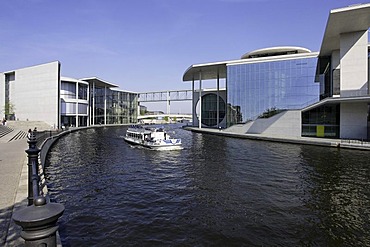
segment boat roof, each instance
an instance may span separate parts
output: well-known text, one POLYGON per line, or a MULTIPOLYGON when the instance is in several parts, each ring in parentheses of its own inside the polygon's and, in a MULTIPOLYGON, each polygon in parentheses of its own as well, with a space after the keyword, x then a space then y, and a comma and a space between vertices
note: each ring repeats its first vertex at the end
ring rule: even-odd
POLYGON ((130 132, 147 133, 160 132, 164 132, 164 128, 158 127, 160 128, 154 128, 144 127, 140 125, 136 125, 134 126, 130 126, 127 131, 130 132))

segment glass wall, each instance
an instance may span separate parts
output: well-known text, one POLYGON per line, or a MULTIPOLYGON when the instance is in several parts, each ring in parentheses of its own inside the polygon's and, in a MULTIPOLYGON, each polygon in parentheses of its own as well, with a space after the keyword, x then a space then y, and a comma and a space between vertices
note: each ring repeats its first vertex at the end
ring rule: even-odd
POLYGON ((217 94, 211 93, 203 95, 202 98, 202 124, 208 126, 212 127, 217 126, 218 123, 221 123, 225 116, 225 103, 223 99, 219 96, 219 120, 217 123, 217 94))
POLYGON ((60 91, 61 98, 68 99, 76 99, 76 84, 77 83, 73 82, 62 81, 61 84, 61 93, 60 91))
POLYGON ((88 124, 87 120, 88 116, 88 103, 87 99, 88 85, 83 83, 78 83, 74 81, 61 81, 61 88, 60 92, 61 100, 61 122, 62 126, 67 126, 71 127, 78 126, 87 126, 88 124))
POLYGON ((103 88, 95 88, 95 95, 91 93, 90 96, 91 94, 94 98, 94 101, 91 100, 90 102, 94 102, 94 108, 95 116, 94 123, 97 124, 105 124, 104 119, 104 113, 105 103, 104 105, 105 89, 103 88))
POLYGON ((88 86, 83 84, 78 84, 78 99, 79 99, 87 100, 88 96, 87 98, 88 86))
POLYGON ((15 120, 15 113, 14 111, 16 110, 14 105, 13 104, 10 99, 10 86, 11 82, 15 81, 15 72, 11 73, 9 73, 5 74, 5 102, 4 109, 1 109, 0 108, 0 112, 3 110, 5 115, 5 118, 8 120, 15 120))
POLYGON ((132 93, 128 92, 112 90, 108 88, 106 89, 106 93, 104 88, 95 88, 95 124, 117 124, 137 123, 138 98, 136 93, 132 93), (106 123, 104 121, 104 110, 105 106, 104 102, 105 96, 106 94, 106 123))
POLYGON ((227 94, 228 106, 227 110, 228 118, 228 126, 239 123, 244 123, 264 115, 264 112, 270 112, 271 110, 278 111, 289 109, 301 109, 318 101, 319 97, 320 84, 315 82, 315 75, 317 58, 302 58, 279 61, 264 62, 229 65, 227 69, 227 94))
POLYGON ((302 136, 311 137, 339 138, 340 124, 340 104, 332 104, 330 105, 321 106, 311 110, 302 113, 302 136))

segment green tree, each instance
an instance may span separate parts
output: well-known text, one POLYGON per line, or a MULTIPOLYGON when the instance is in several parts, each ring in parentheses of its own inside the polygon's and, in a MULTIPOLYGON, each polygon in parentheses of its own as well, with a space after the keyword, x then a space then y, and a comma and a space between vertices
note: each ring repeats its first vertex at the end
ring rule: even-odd
POLYGON ((3 110, 6 117, 9 118, 9 116, 11 116, 15 114, 15 105, 10 102, 6 102, 8 103, 5 103, 4 108, 3 110))

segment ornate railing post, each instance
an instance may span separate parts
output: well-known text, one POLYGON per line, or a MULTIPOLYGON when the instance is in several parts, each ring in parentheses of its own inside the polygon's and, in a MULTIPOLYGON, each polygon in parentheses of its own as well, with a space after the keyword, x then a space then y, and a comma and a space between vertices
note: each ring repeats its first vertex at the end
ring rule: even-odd
POLYGON ((37 170, 38 168, 38 156, 40 151, 41 150, 37 148, 37 140, 35 135, 32 131, 31 134, 27 142, 28 142, 29 146, 29 149, 25 150, 28 156, 28 206, 32 205, 33 203, 33 180, 37 180, 37 185, 39 177, 34 175, 33 170, 33 165, 34 163, 37 170))
POLYGON ((56 232, 58 229, 57 222, 59 218, 64 212, 64 205, 57 203, 47 203, 45 197, 41 196, 35 198, 33 205, 20 210, 14 213, 13 218, 14 222, 22 227, 21 237, 25 240, 25 247, 52 247, 56 246, 56 232))
POLYGON ((65 208, 62 204, 56 203, 48 203, 45 197, 40 195, 39 183, 40 177, 39 179, 38 165, 39 167, 38 158, 39 150, 36 145, 37 141, 33 132, 28 141, 29 145, 29 149, 25 151, 28 155, 28 207, 21 209, 13 214, 13 219, 16 224, 22 227, 21 237, 25 240, 25 247, 51 247, 56 246, 56 232, 58 229, 57 222, 63 213, 65 208))

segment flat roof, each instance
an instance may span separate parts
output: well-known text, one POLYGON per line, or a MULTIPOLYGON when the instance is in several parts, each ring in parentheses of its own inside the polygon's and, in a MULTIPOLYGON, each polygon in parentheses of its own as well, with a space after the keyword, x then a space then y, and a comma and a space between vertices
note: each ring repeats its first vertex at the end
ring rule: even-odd
POLYGON ((68 77, 61 76, 60 80, 63 81, 76 82, 85 84, 89 84, 88 83, 87 81, 84 81, 68 77))
POLYGON ((98 87, 119 87, 119 86, 108 82, 101 79, 97 77, 90 77, 88 78, 81 78, 80 80, 89 82, 90 83, 96 83, 94 84, 98 87))
POLYGON ((136 94, 140 94, 137 92, 129 91, 117 88, 112 88, 109 90, 120 92, 129 93, 136 94))
POLYGON ((183 76, 183 81, 187 81, 198 80, 200 79, 200 73, 201 71, 201 76, 203 80, 217 79, 217 75, 219 75, 219 78, 226 78, 226 66, 228 62, 226 61, 222 61, 224 62, 220 62, 201 64, 196 64, 189 67, 185 72, 183 76))
POLYGON ((337 9, 331 10, 328 19, 322 42, 320 51, 319 56, 330 56, 333 50, 340 50, 340 34, 344 33, 360 31, 365 31, 369 29, 370 23, 370 3, 366 4, 359 4, 337 9))
POLYGON ((370 96, 356 96, 352 97, 334 97, 326 98, 305 108, 301 110, 304 112, 315 108, 322 105, 329 104, 343 103, 347 102, 351 103, 362 102, 366 102, 370 103, 370 96))

